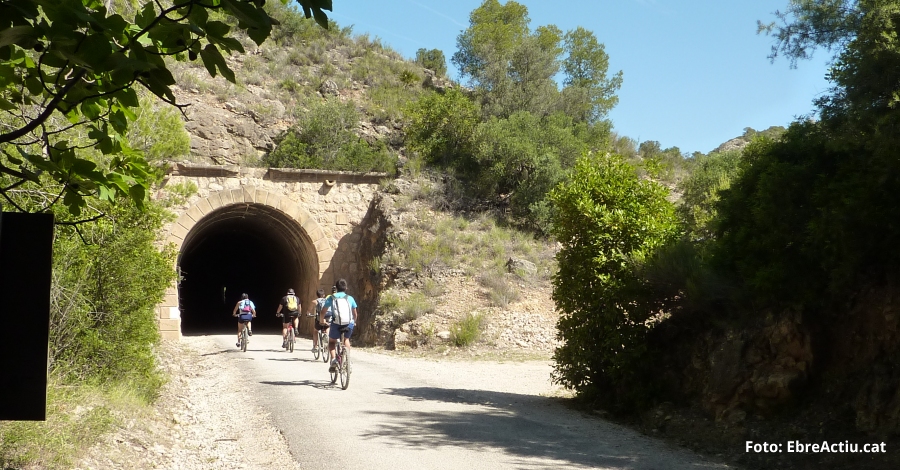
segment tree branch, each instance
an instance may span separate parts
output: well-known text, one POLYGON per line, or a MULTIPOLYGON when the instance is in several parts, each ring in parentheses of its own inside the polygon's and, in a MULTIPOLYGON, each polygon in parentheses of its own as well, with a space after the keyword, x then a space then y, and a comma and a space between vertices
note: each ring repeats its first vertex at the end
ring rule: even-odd
POLYGON ((67 93, 83 78, 87 71, 85 68, 79 68, 78 72, 68 81, 63 89, 50 101, 45 109, 33 120, 21 128, 5 134, 0 134, 0 142, 10 142, 29 133, 44 123, 57 108, 59 104, 64 98, 67 93))

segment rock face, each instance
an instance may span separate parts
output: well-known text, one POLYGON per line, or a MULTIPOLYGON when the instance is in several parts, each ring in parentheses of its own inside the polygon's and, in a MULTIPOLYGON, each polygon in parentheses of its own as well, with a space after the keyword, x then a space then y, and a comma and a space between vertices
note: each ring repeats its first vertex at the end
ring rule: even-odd
POLYGON ((855 418, 856 431, 881 435, 900 433, 900 281, 893 280, 876 287, 865 288, 832 312, 799 312, 788 309, 780 312, 762 312, 754 323, 722 329, 675 321, 654 331, 652 337, 656 348, 664 353, 656 375, 671 397, 699 405, 719 422, 731 426, 740 425, 750 414, 765 416, 798 407, 824 409, 831 413, 855 418))
POLYGON ((265 153, 274 149, 277 137, 293 123, 285 118, 285 107, 280 101, 261 98, 251 104, 229 101, 221 104, 210 97, 177 91, 176 95, 179 103, 189 105, 185 110, 186 117, 185 128, 191 137, 191 152, 195 159, 212 164, 237 164, 257 160, 265 153))

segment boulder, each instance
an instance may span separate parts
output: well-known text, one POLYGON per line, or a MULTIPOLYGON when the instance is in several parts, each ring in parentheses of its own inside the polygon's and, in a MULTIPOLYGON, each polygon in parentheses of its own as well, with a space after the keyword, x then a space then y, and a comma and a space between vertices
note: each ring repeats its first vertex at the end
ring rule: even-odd
POLYGON ((535 264, 527 260, 523 259, 513 258, 509 258, 506 264, 507 270, 511 273, 515 273, 520 271, 524 272, 529 275, 533 275, 537 272, 537 268, 535 264))

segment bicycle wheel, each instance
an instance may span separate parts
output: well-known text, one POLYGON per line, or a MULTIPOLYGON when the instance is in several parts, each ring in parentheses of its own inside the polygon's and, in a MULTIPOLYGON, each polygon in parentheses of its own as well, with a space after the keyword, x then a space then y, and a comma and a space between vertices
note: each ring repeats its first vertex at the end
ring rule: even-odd
POLYGON ((248 330, 246 326, 246 324, 244 328, 242 331, 241 348, 242 352, 246 352, 247 348, 248 340, 248 330))
POLYGON ((315 360, 318 360, 322 351, 321 350, 321 336, 317 336, 317 337, 319 341, 318 343, 312 350, 313 355, 315 360))
POLYGON ((340 371, 341 358, 342 350, 340 345, 336 345, 335 352, 335 358, 337 361, 336 367, 334 371, 330 372, 331 378, 331 384, 336 384, 340 371))
POLYGON ((341 383, 341 387, 344 391, 348 388, 350 380, 350 365, 349 352, 345 349, 342 354, 342 358, 339 371, 341 383))
POLYGON ((294 349, 294 331, 292 327, 288 327, 288 349, 290 353, 293 353, 294 349))
POLYGON ((322 359, 324 363, 327 363, 329 359, 328 356, 328 337, 324 332, 320 332, 319 343, 321 350, 322 359))

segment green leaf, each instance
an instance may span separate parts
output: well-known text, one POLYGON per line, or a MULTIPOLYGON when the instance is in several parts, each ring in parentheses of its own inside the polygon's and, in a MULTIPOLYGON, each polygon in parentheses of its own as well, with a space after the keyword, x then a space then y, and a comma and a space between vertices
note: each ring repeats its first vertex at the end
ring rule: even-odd
POLYGON ((113 201, 115 197, 115 191, 110 189, 109 187, 101 184, 98 188, 99 192, 99 196, 101 200, 113 201))
POLYGON ((81 207, 84 206, 84 201, 82 196, 73 190, 67 189, 63 198, 63 202, 69 210, 73 215, 78 216, 81 214, 81 207))
POLYGON ((202 8, 196 5, 191 9, 190 18, 191 22, 200 26, 203 27, 207 24, 208 20, 208 13, 207 8, 202 8))
POLYGON ((123 135, 127 130, 128 126, 128 120, 125 115, 121 110, 119 110, 112 113, 109 117, 109 121, 115 131, 123 135))
POLYGON ((328 30, 328 18, 326 14, 320 9, 314 7, 313 13, 316 23, 322 27, 328 30))
POLYGON ((137 94, 133 88, 129 88, 117 92, 116 97, 122 105, 130 107, 139 107, 139 102, 137 94))
POLYGON ((143 210, 144 202, 146 198, 146 188, 139 184, 135 184, 130 187, 128 192, 132 199, 138 207, 139 209, 143 210))
POLYGON ((135 16, 135 23, 142 29, 148 26, 156 19, 157 15, 154 5, 154 3, 152 0, 145 3, 140 13, 135 16))
POLYGON ((207 24, 205 28, 207 35, 216 38, 224 38, 229 32, 231 28, 228 24, 218 21, 212 21, 207 24))
POLYGON ((71 172, 80 175, 87 175, 93 172, 97 165, 93 162, 89 160, 76 158, 71 166, 71 172))
POLYGON ((211 76, 215 77, 217 69, 228 80, 233 83, 235 82, 235 75, 228 67, 222 55, 214 44, 208 44, 199 54, 211 76))
POLYGON ((99 33, 88 36, 78 50, 82 61, 91 67, 95 71, 101 72, 108 70, 104 66, 107 59, 112 54, 112 46, 108 38, 104 35, 99 33))
POLYGON ((34 28, 29 25, 22 25, 20 26, 16 26, 0 31, 0 47, 5 47, 10 45, 19 43, 24 39, 28 38, 34 34, 34 28))
POLYGON ((43 92, 43 87, 40 81, 37 77, 31 77, 25 78, 25 85, 29 92, 30 93, 35 96, 40 96, 43 92))
POLYGON ((96 100, 87 100, 89 101, 82 102, 80 106, 81 113, 86 117, 92 121, 98 119, 101 114, 102 114, 103 110, 96 100))

